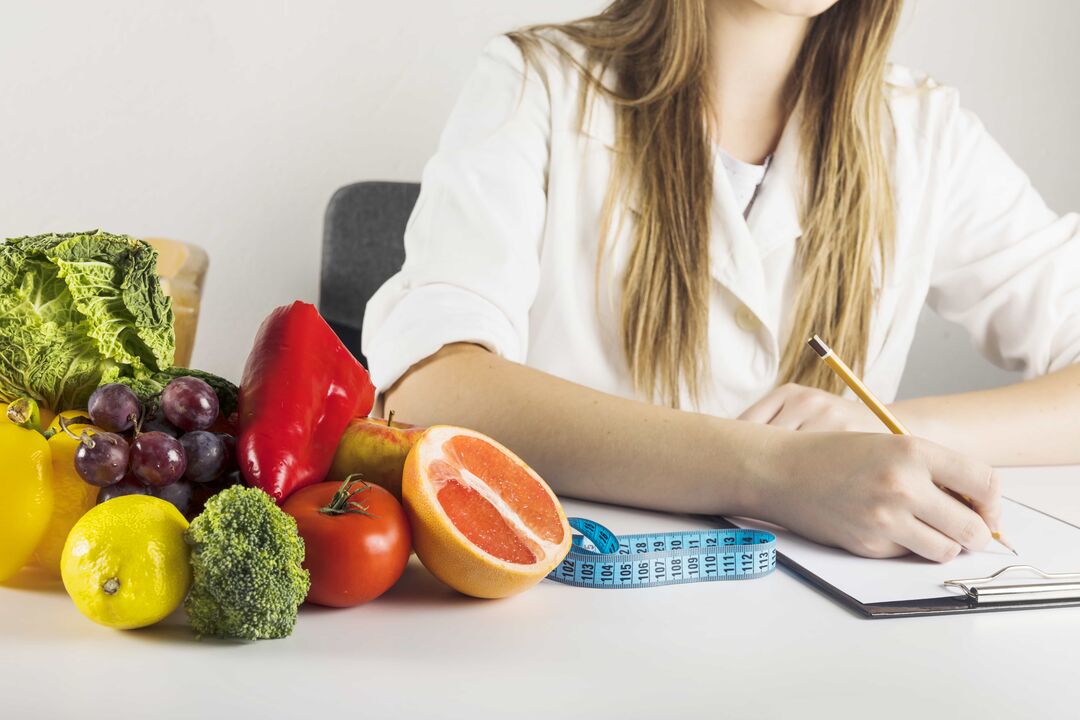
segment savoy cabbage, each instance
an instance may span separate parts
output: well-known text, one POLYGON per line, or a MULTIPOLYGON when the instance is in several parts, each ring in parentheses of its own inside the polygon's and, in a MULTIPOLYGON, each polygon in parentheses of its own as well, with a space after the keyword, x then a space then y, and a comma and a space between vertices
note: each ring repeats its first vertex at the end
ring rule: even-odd
POLYGON ((171 368, 175 343, 171 301, 162 292, 156 270, 157 253, 149 244, 133 238, 96 231, 17 238, 0 243, 0 402, 26 395, 55 410, 84 407, 91 392, 101 383, 145 377, 171 368))

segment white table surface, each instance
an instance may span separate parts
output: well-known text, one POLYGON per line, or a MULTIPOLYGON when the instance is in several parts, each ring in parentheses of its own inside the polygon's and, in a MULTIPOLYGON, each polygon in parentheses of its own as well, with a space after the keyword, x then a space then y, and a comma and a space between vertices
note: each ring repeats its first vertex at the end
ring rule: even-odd
MULTIPOLYGON (((195 641, 179 613, 154 628, 125 632, 98 627, 80 615, 59 586, 24 573, 0 589, 0 718, 273 718, 348 718, 621 717, 723 717, 739 711, 748 717, 1077 717, 1080 709, 1080 608, 881 620, 861 619, 781 570, 762 580, 619 591, 577 589, 546 582, 521 596, 501 601, 478 601, 455 594, 435 580, 413 559, 400 584, 374 603, 349 610, 304 609, 292 638, 246 644, 195 641)), ((1005 471, 1006 494, 1080 524, 1080 467, 1005 471)), ((565 509, 600 520, 617 533, 698 528, 694 519, 568 501, 565 509)))

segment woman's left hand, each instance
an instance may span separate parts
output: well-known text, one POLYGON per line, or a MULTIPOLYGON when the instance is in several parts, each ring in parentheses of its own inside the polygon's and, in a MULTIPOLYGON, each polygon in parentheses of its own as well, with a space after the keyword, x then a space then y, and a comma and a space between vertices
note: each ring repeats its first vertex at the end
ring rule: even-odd
POLYGON ((792 430, 824 432, 832 431, 885 432, 886 428, 865 405, 858 401, 845 398, 822 390, 793 383, 789 383, 776 388, 741 414, 738 419, 792 430))

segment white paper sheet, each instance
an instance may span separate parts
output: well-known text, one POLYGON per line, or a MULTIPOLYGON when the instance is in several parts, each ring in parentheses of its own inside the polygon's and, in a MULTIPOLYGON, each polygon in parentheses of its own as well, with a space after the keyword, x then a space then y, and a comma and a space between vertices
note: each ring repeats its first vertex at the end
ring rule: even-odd
MULTIPOLYGON (((981 552, 963 551, 956 559, 944 564, 934 563, 912 556, 890 559, 871 559, 859 557, 842 550, 821 546, 785 530, 743 519, 735 519, 740 526, 766 529, 776 534, 778 551, 811 572, 864 604, 946 597, 959 592, 941 585, 945 580, 987 577, 1007 565, 1022 564, 1031 565, 1047 572, 1080 572, 1080 528, 1006 498, 1003 504, 1001 528, 1004 535, 1017 550, 1020 556, 1015 556, 999 544, 993 543, 981 552)), ((1028 574, 1018 574, 1013 582, 1024 582, 1035 577, 1028 574)))

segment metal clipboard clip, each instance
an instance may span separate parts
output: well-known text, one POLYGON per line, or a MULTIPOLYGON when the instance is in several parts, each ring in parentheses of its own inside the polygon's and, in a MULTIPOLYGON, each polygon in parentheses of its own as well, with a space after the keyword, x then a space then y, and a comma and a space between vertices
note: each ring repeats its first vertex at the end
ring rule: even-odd
POLYGON ((1037 602, 1071 600, 1080 600, 1080 573, 1048 573, 1029 565, 1010 565, 987 577, 970 579, 947 580, 943 584, 948 587, 958 588, 978 605, 985 605, 1024 602, 1037 602), (1038 575, 1038 581, 1021 584, 997 585, 991 584, 1007 573, 1024 571, 1038 575))

